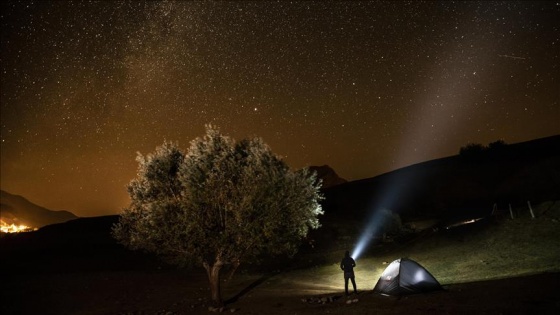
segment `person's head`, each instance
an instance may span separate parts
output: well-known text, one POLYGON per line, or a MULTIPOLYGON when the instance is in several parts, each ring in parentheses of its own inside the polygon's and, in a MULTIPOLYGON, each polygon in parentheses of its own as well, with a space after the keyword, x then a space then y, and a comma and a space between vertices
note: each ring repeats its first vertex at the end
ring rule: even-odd
POLYGON ((349 257, 350 255, 349 251, 347 249, 345 252, 345 257, 349 257))

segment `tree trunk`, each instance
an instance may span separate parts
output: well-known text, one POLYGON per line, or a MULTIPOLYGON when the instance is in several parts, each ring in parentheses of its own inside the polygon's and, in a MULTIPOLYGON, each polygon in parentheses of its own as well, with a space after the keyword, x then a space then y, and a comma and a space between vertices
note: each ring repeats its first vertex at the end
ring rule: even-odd
POLYGON ((223 263, 219 261, 212 265, 205 263, 203 264, 207 272, 208 277, 211 291, 212 300, 216 307, 223 307, 223 302, 221 297, 220 278, 220 273, 223 263))

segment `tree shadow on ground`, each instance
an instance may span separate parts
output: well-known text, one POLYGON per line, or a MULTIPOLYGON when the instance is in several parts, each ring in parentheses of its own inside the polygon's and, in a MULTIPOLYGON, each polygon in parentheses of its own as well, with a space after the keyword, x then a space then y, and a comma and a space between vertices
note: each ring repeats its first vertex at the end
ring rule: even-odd
POLYGON ((243 289, 238 293, 232 297, 226 300, 225 303, 226 305, 229 304, 237 302, 239 298, 240 298, 251 291, 255 288, 262 284, 264 282, 272 277, 278 273, 270 273, 262 276, 253 282, 243 289))

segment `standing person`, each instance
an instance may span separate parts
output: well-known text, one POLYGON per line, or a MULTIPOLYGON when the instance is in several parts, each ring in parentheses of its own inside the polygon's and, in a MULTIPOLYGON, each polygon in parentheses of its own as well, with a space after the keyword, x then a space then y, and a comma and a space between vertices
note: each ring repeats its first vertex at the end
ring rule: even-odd
POLYGON ((354 294, 357 294, 357 292, 354 273, 353 269, 356 265, 355 261, 350 255, 349 251, 346 251, 344 257, 341 262, 340 266, 341 268, 344 272, 345 286, 345 292, 347 297, 349 295, 348 290, 348 280, 350 279, 352 282, 353 287, 354 291, 354 294))

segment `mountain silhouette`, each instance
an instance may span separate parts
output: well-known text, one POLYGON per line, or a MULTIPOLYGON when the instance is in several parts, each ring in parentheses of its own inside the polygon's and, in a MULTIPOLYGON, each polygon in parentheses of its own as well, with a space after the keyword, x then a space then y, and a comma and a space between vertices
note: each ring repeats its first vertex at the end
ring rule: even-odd
POLYGON ((310 166, 309 169, 316 172, 318 178, 322 180, 322 188, 325 189, 348 182, 346 180, 338 176, 338 175, 330 166, 326 165, 320 166, 310 166))
POLYGON ((0 218, 5 224, 9 225, 13 224, 18 225, 24 225, 33 228, 39 228, 51 224, 64 222, 78 218, 76 215, 68 211, 53 211, 37 205, 20 196, 11 194, 5 191, 1 190, 0 201, 0 218))
POLYGON ((560 200, 560 135, 515 144, 492 146, 474 153, 464 154, 433 160, 409 166, 374 177, 350 182, 324 189, 325 199, 323 205, 326 216, 364 218, 375 210, 386 209, 399 214, 404 221, 430 218, 447 219, 459 216, 484 216, 491 212, 494 204, 503 209, 512 206, 527 206, 528 201, 534 204, 539 202, 560 200))

